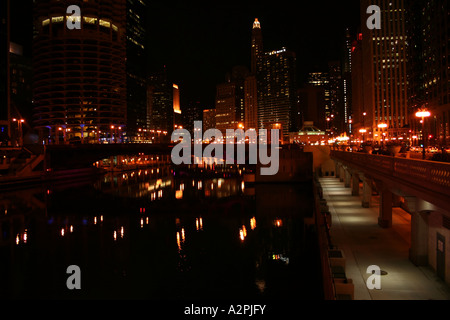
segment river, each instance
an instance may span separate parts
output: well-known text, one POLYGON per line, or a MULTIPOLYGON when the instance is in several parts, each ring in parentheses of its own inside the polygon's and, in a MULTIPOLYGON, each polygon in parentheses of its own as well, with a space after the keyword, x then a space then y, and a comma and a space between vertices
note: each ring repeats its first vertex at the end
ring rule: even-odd
POLYGON ((252 185, 245 185, 242 177, 225 173, 216 175, 179 174, 169 167, 158 169, 152 168, 126 172, 110 173, 92 178, 3 192, 0 196, 0 297, 10 299, 165 299, 173 300, 202 299, 322 299, 321 273, 317 245, 313 232, 304 228, 303 218, 311 215, 314 207, 311 183, 252 185), (79 266, 81 290, 69 290, 67 268, 72 265, 79 266))

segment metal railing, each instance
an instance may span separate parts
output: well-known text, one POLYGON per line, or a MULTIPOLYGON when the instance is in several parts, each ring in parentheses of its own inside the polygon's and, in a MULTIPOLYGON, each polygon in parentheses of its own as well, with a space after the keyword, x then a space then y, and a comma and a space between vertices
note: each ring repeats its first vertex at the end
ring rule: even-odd
POLYGON ((331 157, 337 160, 350 164, 367 172, 377 173, 399 179, 407 183, 420 189, 426 188, 431 191, 448 196, 450 200, 450 163, 427 161, 397 157, 377 155, 362 153, 356 153, 332 150, 331 157))

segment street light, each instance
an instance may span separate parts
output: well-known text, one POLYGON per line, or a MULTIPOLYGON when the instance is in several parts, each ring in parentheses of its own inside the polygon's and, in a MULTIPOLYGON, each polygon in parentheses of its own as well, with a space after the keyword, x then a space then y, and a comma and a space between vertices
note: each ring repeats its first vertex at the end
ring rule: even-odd
POLYGON ((431 114, 429 111, 423 110, 416 113, 416 117, 422 119, 422 131, 423 149, 422 153, 423 155, 423 160, 427 159, 426 158, 426 154, 425 147, 426 149, 425 142, 426 144, 425 131, 425 118, 427 118, 431 116, 431 114))
POLYGON ((23 123, 26 121, 23 119, 19 119, 13 118, 12 121, 18 123, 19 137, 19 146, 22 146, 23 144, 23 136, 22 129, 23 123))
POLYGON ((360 129, 359 132, 360 133, 362 134, 362 143, 364 143, 365 139, 365 133, 367 133, 367 130, 363 128, 364 129, 360 129))

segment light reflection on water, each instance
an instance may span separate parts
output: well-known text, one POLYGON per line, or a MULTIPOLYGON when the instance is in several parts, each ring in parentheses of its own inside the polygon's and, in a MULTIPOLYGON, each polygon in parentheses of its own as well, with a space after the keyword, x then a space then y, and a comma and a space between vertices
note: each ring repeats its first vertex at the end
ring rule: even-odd
POLYGON ((312 212, 311 187, 302 185, 258 185, 254 187, 245 185, 241 178, 215 177, 204 179, 190 176, 176 177, 169 168, 161 168, 158 173, 150 170, 111 174, 73 186, 65 185, 18 191, 0 196, 0 211, 5 213, 1 218, 0 258, 3 262, 0 267, 1 298, 166 298, 171 299, 194 298, 296 298, 321 299, 319 272, 315 252, 315 244, 303 230, 303 216, 312 212), (69 265, 78 265, 82 271, 82 291, 70 291, 65 287, 67 278, 66 269, 69 265))

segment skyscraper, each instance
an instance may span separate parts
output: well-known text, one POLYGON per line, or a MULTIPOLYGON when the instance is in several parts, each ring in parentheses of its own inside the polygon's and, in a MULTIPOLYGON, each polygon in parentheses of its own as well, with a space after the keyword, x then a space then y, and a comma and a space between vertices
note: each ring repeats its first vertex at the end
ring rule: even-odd
POLYGON ((174 114, 173 115, 174 129, 179 128, 177 127, 182 126, 182 115, 181 106, 180 93, 180 89, 178 85, 177 84, 173 84, 173 110, 174 114))
POLYGON ((361 3, 362 22, 367 20, 367 8, 371 5, 378 5, 381 9, 381 29, 369 29, 364 25, 362 29, 362 54, 363 64, 368 63, 366 70, 366 79, 371 79, 364 88, 365 100, 364 108, 374 117, 372 123, 367 123, 368 129, 374 133, 375 140, 380 140, 382 136, 396 138, 409 132, 408 94, 407 62, 408 44, 408 39, 406 31, 406 11, 404 0, 378 0, 374 1, 364 0, 361 3), (387 125, 387 128, 380 128, 379 125, 387 125))
POLYGON ((319 86, 307 85, 297 90, 298 100, 298 105, 297 109, 299 114, 299 125, 300 130, 304 126, 305 122, 312 122, 314 126, 324 131, 327 126, 325 114, 325 99, 324 88, 319 86))
POLYGON ((10 84, 9 55, 9 44, 10 40, 9 19, 9 0, 1 1, 0 6, 0 142, 2 145, 6 144, 10 136, 10 89, 9 82, 10 84))
POLYGON ((216 127, 216 109, 205 109, 207 110, 203 110, 203 132, 205 132, 210 129, 215 129, 216 127))
POLYGON ((295 53, 284 48, 282 49, 265 53, 261 58, 261 78, 258 84, 258 90, 259 94, 258 103, 258 116, 259 128, 269 128, 272 124, 277 123, 281 124, 283 128, 283 135, 288 136, 290 132, 295 132, 300 128, 295 128, 295 121, 293 121, 297 109, 296 106, 296 57, 295 53))
POLYGON ((162 71, 151 74, 148 79, 147 96, 147 104, 150 126, 150 130, 157 130, 166 131, 170 134, 174 128, 174 91, 173 82, 168 80, 165 68, 162 71))
POLYGON ((341 63, 340 61, 333 61, 329 63, 329 79, 330 101, 330 105, 329 114, 326 114, 327 128, 329 132, 333 134, 345 132, 345 111, 344 96, 343 83, 341 63))
POLYGON ((244 88, 245 96, 245 129, 258 129, 258 81, 261 74, 261 58, 263 54, 263 42, 261 25, 258 19, 255 19, 252 29, 251 48, 251 66, 250 75, 245 80, 244 88))
POLYGON ((139 127, 143 129, 148 127, 147 118, 147 110, 146 97, 147 85, 146 81, 147 77, 146 66, 146 30, 145 26, 146 22, 147 0, 126 0, 127 9, 126 34, 127 64, 126 62, 127 74, 127 134, 130 136, 135 136, 139 127))
POLYGON ((126 124, 126 87, 125 36, 126 0, 112 0, 99 2, 76 0, 65 1, 49 0, 35 0, 34 12, 35 33, 33 42, 34 76, 34 126, 39 132, 40 139, 53 143, 61 143, 76 139, 82 143, 95 143, 103 139, 116 142, 126 124), (82 29, 68 29, 67 24, 68 17, 65 10, 71 5, 79 5, 82 15, 79 20, 82 29))
POLYGON ((352 101, 352 67, 353 63, 352 52, 352 47, 353 39, 352 34, 349 28, 347 28, 345 34, 345 39, 343 47, 342 60, 342 84, 343 112, 340 117, 341 124, 343 123, 343 127, 341 131, 344 131, 348 133, 352 133, 352 122, 351 120, 353 116, 352 101))
POLYGON ((227 129, 237 129, 238 122, 236 119, 236 109, 237 105, 236 96, 236 83, 230 81, 228 82, 217 85, 216 102, 216 129, 220 130, 224 134, 227 129))
POLYGON ((252 30, 252 35, 251 58, 251 73, 254 75, 260 72, 259 60, 262 56, 264 52, 263 49, 263 40, 262 33, 261 24, 258 19, 255 19, 252 30))
POLYGON ((419 109, 425 108, 431 112, 431 116, 426 122, 427 131, 431 137, 431 142, 444 147, 450 143, 450 82, 449 33, 450 18, 449 13, 449 0, 430 0, 420 1, 414 0, 409 2, 410 21, 411 55, 412 59, 410 80, 411 86, 411 121, 413 132, 418 133, 422 130, 422 126, 414 115, 419 109))
POLYGON ((372 66, 373 62, 368 59, 364 59, 362 43, 362 35, 360 33, 352 45, 352 71, 351 73, 352 77, 351 81, 352 87, 348 89, 352 92, 351 96, 352 98, 353 114, 352 118, 353 122, 352 127, 354 132, 357 133, 362 129, 367 131, 363 136, 373 138, 373 133, 374 113, 371 107, 372 103, 373 90, 374 90, 372 74, 372 66))
MULTIPOLYGON (((323 101, 324 110, 323 111, 323 119, 319 119, 316 124, 321 130, 325 130, 330 131, 330 121, 327 122, 326 120, 329 119, 331 120, 332 111, 331 100, 330 77, 329 72, 317 72, 313 72, 309 73, 308 78, 308 83, 310 86, 322 88, 323 90, 318 92, 322 92, 324 96, 323 101)), ((320 113, 322 114, 321 110, 320 113)))
POLYGON ((236 129, 239 125, 245 123, 245 94, 244 89, 246 80, 249 74, 247 67, 241 66, 235 66, 230 74, 227 74, 225 83, 219 84, 217 87, 216 102, 216 123, 217 129, 225 133, 226 129, 236 129))

